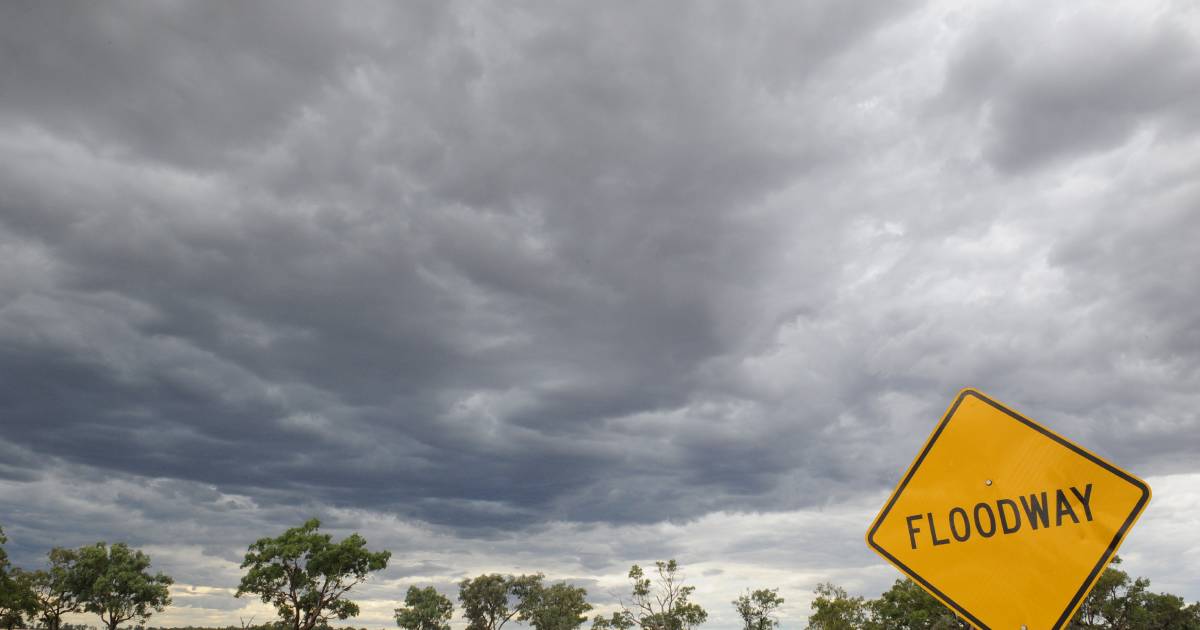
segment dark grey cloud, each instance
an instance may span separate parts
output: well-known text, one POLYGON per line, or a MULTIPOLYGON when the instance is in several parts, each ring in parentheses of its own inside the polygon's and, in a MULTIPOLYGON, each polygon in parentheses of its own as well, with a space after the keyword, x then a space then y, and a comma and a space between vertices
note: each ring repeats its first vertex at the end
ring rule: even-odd
MULTIPOLYGON (((170 6, 140 7, 128 2, 102 7, 82 3, 54 5, 19 1, 3 8, 5 65, 0 78, 6 85, 20 85, 0 107, 9 122, 34 122, 101 151, 119 151, 150 160, 191 166, 219 168, 219 161, 270 142, 313 95, 336 85, 376 42, 364 36, 371 17, 324 12, 317 3, 308 3, 285 12, 266 4, 232 11, 216 6, 170 6)), ((436 32, 436 12, 414 5, 405 19, 390 23, 410 38, 436 32)))
MULTIPOLYGON (((698 565, 697 576, 736 575, 751 562, 789 576, 800 562, 869 587, 890 582, 851 531, 865 499, 890 487, 957 389, 975 385, 1141 474, 1193 475, 1200 442, 1197 293, 1190 276, 1196 232, 1196 16, 1127 6, 1042 10, 1016 5, 967 13, 936 5, 825 2, 736 6, 480 4, 136 5, 9 4, 0 9, 1 83, 20 86, 0 99, 0 506, 18 560, 33 564, 48 546, 133 538, 193 585, 232 588, 241 551, 254 539, 318 514, 334 532, 364 531, 398 557, 373 599, 416 579, 447 588, 472 571, 542 571, 576 581, 674 555, 698 565), (738 566, 705 566, 707 549, 738 566), (811 551, 774 553, 798 540, 811 551), (740 527, 727 541, 709 529, 740 527)), ((199 590, 189 605, 216 611, 221 594, 199 590)), ((809 589, 817 575, 798 572, 788 584, 809 589)))
POLYGON ((775 217, 748 217, 749 207, 838 151, 818 130, 801 123, 778 135, 778 109, 786 94, 887 15, 864 7, 810 8, 790 17, 818 36, 796 40, 765 15, 715 7, 676 17, 633 4, 628 12, 524 8, 491 17, 429 9, 398 16, 373 6, 357 16, 312 6, 279 23, 265 6, 241 17, 217 8, 159 7, 147 13, 116 6, 59 16, 61 8, 12 4, 7 40, 22 52, 7 71, 30 88, 4 107, 8 121, 24 130, 6 156, 3 223, 10 235, 56 263, 35 290, 25 286, 11 296, 7 317, 30 334, 15 334, 5 355, 11 437, 39 452, 123 472, 195 480, 241 491, 291 490, 465 526, 502 526, 550 517, 655 519, 696 515, 691 487, 750 497, 770 484, 749 466, 710 471, 711 456, 740 458, 754 448, 689 434, 605 429, 615 418, 684 408, 705 385, 696 368, 742 344, 745 333, 729 310, 773 254, 775 217), (649 500, 599 500, 623 478, 649 491, 649 500), (729 24, 742 36, 722 42, 695 35, 729 24), (61 28, 66 50, 29 37, 61 28), (591 501, 563 507, 564 498, 582 490, 591 501), (742 86, 746 73, 764 74, 766 84, 742 86), (778 65, 784 52, 798 63, 778 65))
POLYGON ((1091 12, 1062 8, 1050 11, 1045 20, 1031 22, 1019 8, 982 18, 971 37, 949 59, 945 98, 952 104, 967 108, 986 119, 990 136, 984 149, 988 159, 1003 171, 1022 172, 1062 157, 1083 155, 1117 148, 1140 130, 1162 134, 1164 140, 1195 130, 1194 112, 1200 107, 1200 57, 1193 34, 1168 12, 1147 19, 1134 19, 1119 12, 1091 12))

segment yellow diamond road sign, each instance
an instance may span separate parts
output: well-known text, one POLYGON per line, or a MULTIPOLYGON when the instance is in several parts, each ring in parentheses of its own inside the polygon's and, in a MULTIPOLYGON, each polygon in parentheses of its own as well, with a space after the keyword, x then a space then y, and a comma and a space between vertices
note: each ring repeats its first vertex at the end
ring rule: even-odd
POLYGON ((1150 499, 1150 489, 1144 482, 1073 443, 970 388, 959 393, 867 532, 868 545, 974 626, 993 630, 1059 630, 1065 627, 1150 499))

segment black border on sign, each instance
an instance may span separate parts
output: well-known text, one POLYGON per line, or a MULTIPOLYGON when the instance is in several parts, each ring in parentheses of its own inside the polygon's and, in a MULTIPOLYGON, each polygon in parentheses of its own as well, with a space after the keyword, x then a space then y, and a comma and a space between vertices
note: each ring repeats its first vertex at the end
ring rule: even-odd
POLYGON ((979 629, 991 630, 967 610, 875 542, 874 537, 880 526, 966 396, 973 396, 1036 431, 1137 487, 1142 491, 1142 495, 1093 568, 1072 598, 1051 630, 1062 630, 1089 591, 1102 570, 1111 560, 1121 542, 1150 499, 1151 491, 1146 483, 1035 422, 1022 416, 974 389, 967 388, 961 391, 944 416, 872 525, 866 536, 868 545, 924 588, 979 629))

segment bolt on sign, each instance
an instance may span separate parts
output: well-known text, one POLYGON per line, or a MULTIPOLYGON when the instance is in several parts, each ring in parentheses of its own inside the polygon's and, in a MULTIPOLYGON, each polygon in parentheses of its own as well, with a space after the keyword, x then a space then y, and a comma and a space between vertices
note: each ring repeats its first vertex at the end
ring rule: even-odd
POLYGON ((1147 504, 1152 493, 1146 483, 1037 423, 972 389, 960 392, 915 459, 869 529, 866 537, 868 545, 976 628, 998 630, 1063 630, 1147 504))

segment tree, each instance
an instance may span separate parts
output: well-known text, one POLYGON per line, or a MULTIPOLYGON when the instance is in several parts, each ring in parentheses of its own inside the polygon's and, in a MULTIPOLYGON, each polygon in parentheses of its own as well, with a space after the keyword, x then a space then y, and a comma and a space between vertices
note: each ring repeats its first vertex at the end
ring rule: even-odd
POLYGON ((31 588, 31 574, 20 569, 13 569, 0 576, 0 626, 8 630, 21 626, 25 617, 34 615, 35 609, 35 602, 31 588))
POLYGON ((699 605, 688 601, 694 590, 695 586, 684 586, 676 561, 656 561, 657 579, 648 578, 638 565, 632 565, 628 576, 632 582, 632 608, 622 605, 622 610, 615 613, 609 618, 598 616, 593 620, 593 630, 625 630, 635 625, 645 630, 688 630, 707 621, 707 612, 699 605))
POLYGON ((352 588, 366 580, 370 573, 384 569, 391 555, 389 551, 372 552, 367 549, 365 539, 356 533, 336 543, 329 534, 317 533, 321 523, 315 517, 275 538, 264 537, 249 546, 241 567, 250 569, 241 580, 235 597, 250 594, 259 596, 263 602, 274 606, 282 621, 295 630, 309 630, 333 617, 342 620, 358 615, 359 607, 345 597, 352 588))
POLYGON ((1146 627, 1158 630, 1200 630, 1200 604, 1185 605, 1183 599, 1175 595, 1149 593, 1146 598, 1144 619, 1146 623, 1146 627))
POLYGON ((880 598, 867 603, 869 618, 874 627, 892 630, 970 630, 971 626, 957 617, 956 614, 910 579, 906 578, 896 580, 891 588, 882 594, 880 598))
POLYGON ((874 600, 866 600, 862 597, 850 597, 844 589, 829 583, 819 584, 815 590, 816 597, 810 606, 814 611, 809 620, 809 629, 814 630, 946 630, 969 629, 968 625, 957 618, 954 613, 910 580, 906 578, 896 581, 890 589, 874 600))
POLYGON ((1130 576, 1125 572, 1111 567, 1120 564, 1120 558, 1115 556, 1109 567, 1103 572, 1091 591, 1078 610, 1070 625, 1071 630, 1126 628, 1137 614, 1149 586, 1148 580, 1140 579, 1131 581, 1130 576))
POLYGON ((0 626, 10 628, 19 623, 22 612, 19 600, 18 585, 10 573, 10 566, 7 553, 3 546, 8 541, 1 527, 0 530, 0 626))
POLYGON ((747 592, 731 603, 743 621, 743 630, 771 630, 779 625, 778 619, 774 617, 773 612, 785 602, 778 594, 776 589, 761 589, 751 592, 747 592))
POLYGON ((540 588, 543 577, 541 573, 532 575, 508 576, 497 574, 484 574, 472 579, 464 579, 459 586, 459 599, 462 604, 464 618, 468 621, 467 630, 499 630, 504 624, 520 615, 523 610, 523 604, 536 589, 540 588))
POLYGON ((527 622, 536 630, 574 630, 587 620, 585 613, 591 610, 592 606, 586 601, 586 590, 580 587, 574 587, 564 582, 560 582, 545 588, 539 583, 529 590, 520 605, 519 620, 527 622))
POLYGON ((84 610, 97 614, 110 630, 116 630, 119 624, 132 620, 143 623, 155 612, 162 612, 171 602, 168 588, 174 580, 160 572, 152 575, 147 570, 151 563, 150 557, 139 550, 130 549, 125 543, 115 543, 110 547, 103 542, 78 549, 72 582, 84 610))
POLYGON ((813 611, 808 620, 810 630, 859 630, 867 625, 867 605, 863 597, 850 597, 844 589, 829 583, 820 583, 815 590, 816 597, 811 604, 813 611))
MULTIPOLYGON (((849 597, 845 590, 831 584, 818 585, 812 606, 815 612, 809 619, 809 629, 814 630, 930 630, 965 629, 970 627, 949 609, 909 579, 898 580, 879 599, 865 600, 861 597, 849 597)), ((1105 570, 1069 625, 1068 630, 1200 630, 1200 602, 1185 607, 1184 599, 1174 595, 1149 592, 1149 580, 1142 578, 1132 579, 1124 572, 1110 567, 1105 570)), ((1119 558, 1114 558, 1113 564, 1119 564, 1119 558)))
POLYGON ((31 592, 35 601, 36 617, 47 630, 60 630, 62 615, 81 611, 82 604, 79 597, 80 588, 77 564, 80 553, 74 550, 55 548, 48 553, 49 565, 48 570, 36 570, 31 575, 31 592))
POLYGON ((622 610, 613 613, 609 618, 602 615, 598 615, 593 618, 592 630, 629 630, 633 628, 637 625, 630 611, 626 610, 622 610))
POLYGON ((398 626, 407 630, 449 630, 449 623, 453 610, 453 603, 431 586, 421 589, 415 586, 410 586, 405 597, 404 606, 395 609, 395 618, 398 626))
POLYGON ((11 567, 6 551, 3 546, 8 540, 0 527, 0 626, 9 630, 17 626, 22 625, 24 617, 34 613, 34 600, 32 594, 30 577, 28 573, 11 567))
MULTIPOLYGON (((1149 589, 1150 581, 1144 578, 1133 579, 1125 572, 1111 566, 1104 571, 1068 627, 1072 630, 1129 630, 1147 628, 1155 630, 1200 630, 1200 604, 1185 607, 1183 599, 1173 595, 1152 593, 1149 589)), ((1120 565, 1120 557, 1115 557, 1110 565, 1120 565)))

